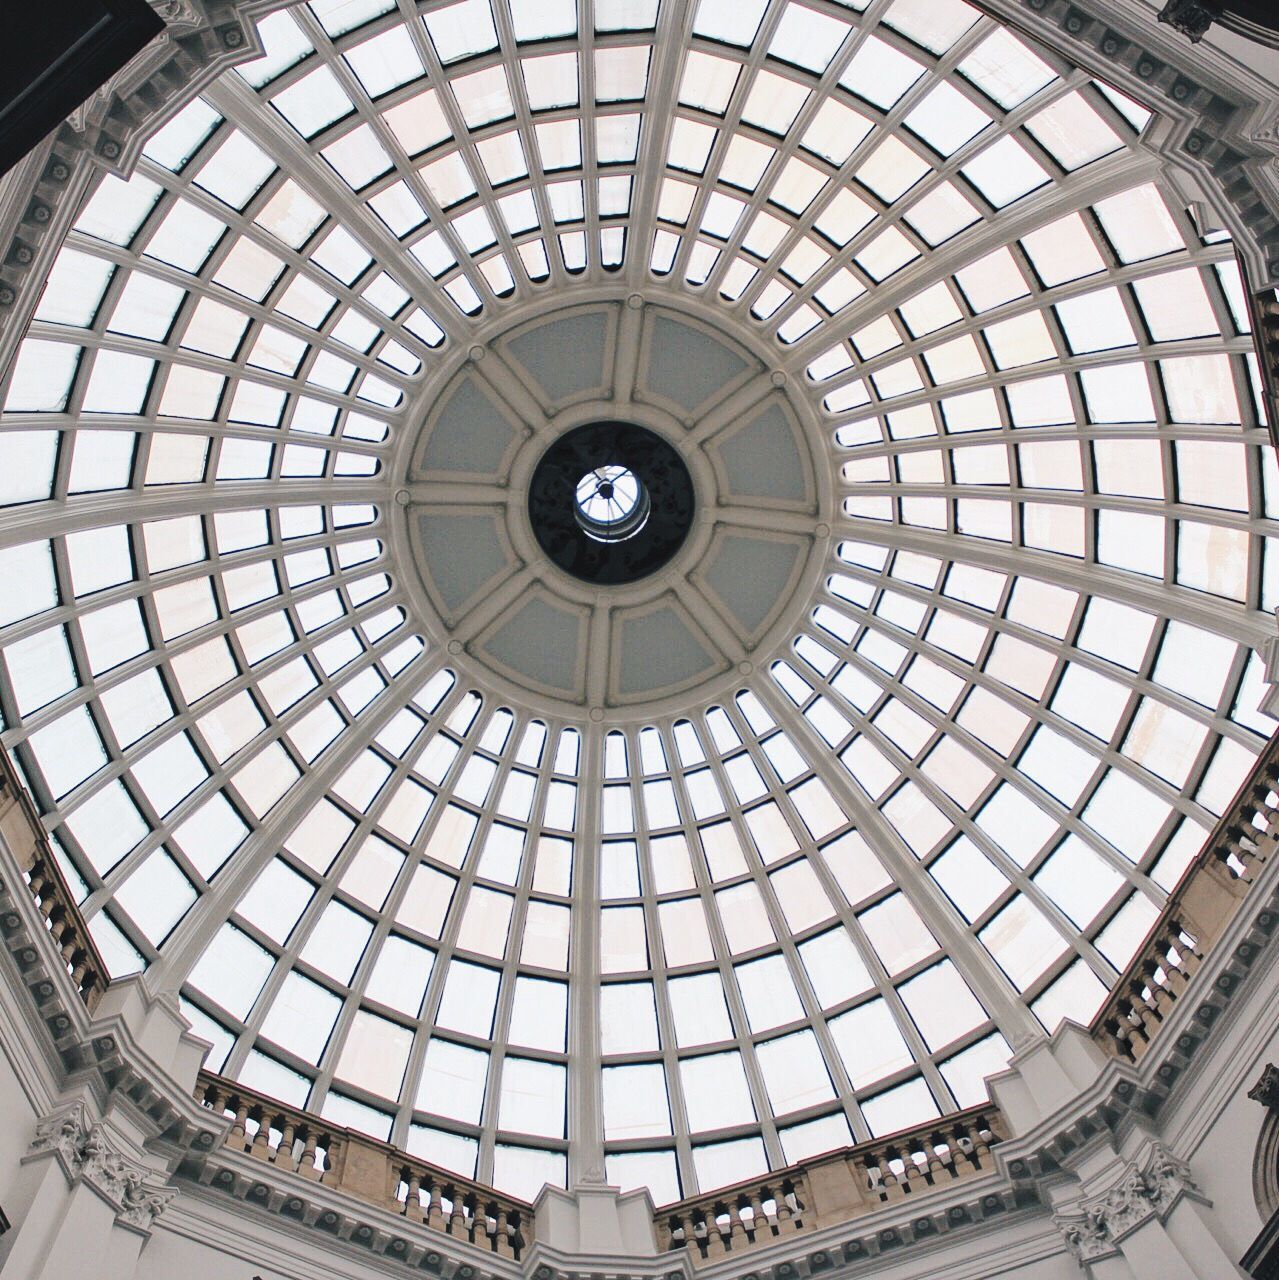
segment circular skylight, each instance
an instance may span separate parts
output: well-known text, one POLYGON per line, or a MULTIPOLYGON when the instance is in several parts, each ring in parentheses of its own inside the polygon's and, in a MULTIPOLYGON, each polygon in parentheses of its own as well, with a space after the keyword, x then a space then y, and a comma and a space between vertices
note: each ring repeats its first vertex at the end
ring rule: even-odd
POLYGON ((664 567, 685 542, 695 514, 694 485, 678 449, 656 432, 629 422, 601 421, 579 426, 556 439, 536 466, 529 488, 528 517, 539 546, 557 567, 589 584, 612 587, 642 579, 664 567))
POLYGON ((605 464, 590 469, 579 481, 575 488, 576 516, 583 530, 598 540, 608 542, 628 539, 640 531, 651 509, 648 491, 633 471, 623 465, 605 464))
POLYGON ((310 0, 261 20, 265 55, 221 77, 156 133, 129 181, 106 176, 87 198, 0 394, 0 704, 4 729, 114 974, 146 967, 213 1044, 210 1067, 520 1195, 598 1174, 669 1201, 975 1103, 1016 1042, 1066 1017, 1089 1020, 1275 725, 1256 711, 1279 582, 1272 537, 1279 478, 1260 418, 1243 293, 1232 245, 1200 234, 1140 136, 1146 112, 954 0, 456 0, 310 0), (529 521, 529 483, 540 458, 571 429, 615 420, 646 428, 680 454, 696 496, 686 538, 658 572, 602 588, 552 564, 529 521))

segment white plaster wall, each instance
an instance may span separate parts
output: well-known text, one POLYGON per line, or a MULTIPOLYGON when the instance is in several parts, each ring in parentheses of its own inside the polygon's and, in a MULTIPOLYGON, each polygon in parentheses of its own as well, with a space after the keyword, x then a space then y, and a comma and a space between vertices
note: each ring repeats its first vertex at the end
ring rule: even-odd
MULTIPOLYGON (((30 1141, 35 1125, 35 1112, 6 1054, 0 1051, 0 1204, 11 1223, 16 1226, 27 1208, 34 1190, 35 1173, 27 1166, 21 1166, 20 1160, 30 1141)), ((0 1237, 0 1266, 7 1257, 15 1232, 0 1237)))
POLYGON ((1160 1140, 1189 1162, 1202 1191, 1212 1200, 1211 1228, 1231 1258, 1240 1259, 1264 1224, 1253 1197, 1252 1172, 1258 1137, 1266 1114, 1264 1106, 1246 1096, 1269 1062, 1279 1063, 1279 942, 1275 940, 1261 954, 1204 1047, 1175 1087, 1174 1095, 1156 1117, 1160 1140))
POLYGON ((1063 1252, 1051 1257, 991 1273, 987 1280, 1080 1280, 1081 1272, 1071 1257, 1063 1252))
MULTIPOLYGON (((143 1248, 136 1274, 138 1280, 252 1280, 255 1276, 265 1280, 292 1280, 292 1276, 272 1269, 267 1265, 234 1257, 209 1246, 162 1229, 156 1232, 143 1248)), ((354 1280, 358 1274, 353 1268, 351 1274, 354 1280)))
POLYGON ((337 1242, 328 1234, 304 1228, 284 1219, 266 1217, 256 1211, 240 1212, 241 1205, 218 1193, 187 1189, 167 1211, 143 1249, 133 1280, 298 1280, 404 1280, 415 1273, 392 1263, 380 1263, 364 1250, 337 1242))
MULTIPOLYGON (((1188 1156, 1201 1187, 1212 1201, 1218 1236, 1236 1259, 1241 1256, 1262 1228, 1263 1221, 1253 1198, 1252 1171, 1258 1136, 1267 1113, 1261 1104, 1247 1097, 1247 1092, 1259 1078, 1267 1062, 1279 1062, 1279 1032, 1272 1031, 1262 1048, 1218 1064, 1226 1096, 1198 1146, 1188 1156)), ((1181 1129, 1182 1116, 1176 1116, 1170 1128, 1175 1132, 1181 1129)), ((1272 1024, 1277 1014, 1271 999, 1267 999, 1272 1024)))

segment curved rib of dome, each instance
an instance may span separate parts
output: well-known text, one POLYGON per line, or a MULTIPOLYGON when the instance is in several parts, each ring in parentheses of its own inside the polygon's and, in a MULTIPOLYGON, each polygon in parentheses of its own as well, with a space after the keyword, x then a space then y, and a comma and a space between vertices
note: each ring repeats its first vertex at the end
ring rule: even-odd
POLYGON ((312 0, 261 20, 266 55, 224 75, 155 134, 130 179, 103 178, 64 243, 0 401, 0 639, 2 723, 114 974, 146 968, 213 1045, 210 1067, 516 1194, 599 1175, 665 1202, 974 1104, 1020 1039, 1095 1012, 1276 722, 1257 712, 1279 584, 1271 542, 1279 476, 1261 424, 1246 305, 1232 245, 1198 231, 1139 136, 1148 113, 954 0, 456 0, 312 0), (595 400, 630 409, 706 445, 705 483, 736 484, 721 445, 749 414, 727 374, 694 403, 663 402, 644 324, 676 314, 753 370, 741 380, 784 409, 812 490, 715 506, 627 625, 615 599, 571 597, 556 571, 491 532, 522 504, 502 439, 485 455, 477 424, 491 409, 512 437, 573 419, 576 391, 538 381, 496 334, 583 309, 617 330, 595 400), (472 369, 490 409, 465 409, 453 489, 411 459, 459 370, 472 369), (670 687, 626 685, 629 652, 658 657, 670 687), (772 594, 756 622, 732 596, 745 580, 772 594), (450 533, 423 543, 415 521, 445 512, 450 533), (454 610, 441 584, 460 580, 481 603, 454 610), (499 640, 532 600, 545 614, 499 640))

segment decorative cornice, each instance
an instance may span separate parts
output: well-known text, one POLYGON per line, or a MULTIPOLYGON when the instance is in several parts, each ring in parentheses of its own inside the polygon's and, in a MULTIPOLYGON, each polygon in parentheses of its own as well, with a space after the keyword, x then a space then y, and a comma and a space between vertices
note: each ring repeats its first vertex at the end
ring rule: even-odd
POLYGON ((1161 1145, 1153 1143, 1143 1164, 1129 1163, 1119 1181, 1107 1191, 1081 1201, 1079 1214, 1054 1214, 1054 1221, 1070 1252, 1082 1266, 1117 1253, 1123 1240, 1151 1218, 1165 1219, 1182 1197, 1188 1195, 1202 1197, 1186 1163, 1177 1158, 1161 1145))
POLYGON ((57 1158, 70 1183, 85 1182, 93 1187, 115 1208, 116 1222, 149 1236, 157 1219, 179 1192, 152 1179, 152 1171, 141 1165, 115 1144, 105 1126, 93 1119, 84 1101, 76 1100, 41 1120, 24 1161, 50 1156, 57 1158))
POLYGON ((1185 174, 1200 193, 1186 198, 1205 198, 1226 223, 1247 263, 1254 288, 1279 280, 1279 176, 1271 162, 1274 146, 1252 133, 1273 115, 1272 91, 1256 76, 1205 43, 1191 49, 1179 34, 1164 34, 1150 18, 1104 0, 974 0, 979 7, 1152 108, 1159 118, 1147 128, 1150 148, 1185 174))
POLYGON ((131 170, 155 116, 176 100, 187 101, 197 85, 208 81, 207 72, 251 54, 257 43, 254 23, 233 0, 148 0, 166 24, 165 30, 72 114, 58 137, 61 142, 81 145, 102 166, 122 177, 131 170))

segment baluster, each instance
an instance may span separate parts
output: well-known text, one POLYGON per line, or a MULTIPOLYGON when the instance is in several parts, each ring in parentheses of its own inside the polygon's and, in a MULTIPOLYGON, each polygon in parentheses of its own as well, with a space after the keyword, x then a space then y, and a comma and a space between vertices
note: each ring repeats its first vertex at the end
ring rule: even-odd
POLYGON ((947 1159, 953 1156, 953 1149, 944 1135, 934 1134, 923 1143, 923 1150, 927 1158, 926 1167, 926 1179, 931 1185, 940 1186, 948 1182, 951 1172, 947 1164, 947 1159), (939 1149, 944 1144, 947 1149, 947 1158, 944 1158, 939 1149))
POLYGON ((989 1127, 985 1116, 979 1118, 973 1126, 972 1141, 974 1161, 978 1168, 984 1170, 990 1168, 990 1144, 994 1136, 989 1127))
POLYGON ((755 1243, 760 1243, 762 1239, 766 1239, 772 1234, 764 1211, 762 1194, 760 1188, 750 1192, 750 1205, 752 1216, 752 1228, 755 1243))
POLYGON ((318 1140, 318 1133, 308 1124, 305 1136, 303 1150, 300 1157, 298 1171, 302 1176, 318 1181, 322 1179, 322 1171, 317 1167, 316 1156, 318 1140))
POLYGON ((736 1199, 729 1204, 729 1220, 728 1247, 734 1251, 739 1251, 745 1247, 748 1242, 746 1226, 741 1214, 742 1204, 741 1199, 736 1199))
POLYGON ((691 1213, 686 1211, 677 1216, 677 1225, 675 1230, 680 1234, 679 1245, 689 1251, 695 1258, 699 1253, 696 1241, 696 1230, 694 1221, 691 1213))
POLYGON ((429 1186, 429 1197, 426 1222, 428 1226, 437 1230, 444 1230, 445 1227, 441 1201, 441 1184, 432 1177, 429 1186))
POLYGON ((710 1252, 713 1229, 713 1216, 710 1210, 695 1211, 691 1220, 693 1228, 693 1237, 699 1256, 706 1256, 710 1252))
POLYGON ((282 1117, 281 1139, 276 1149, 274 1160, 277 1165, 282 1165, 290 1170, 294 1170, 293 1156, 296 1127, 295 1121, 290 1117, 282 1117))
POLYGON ((466 1229, 466 1222, 463 1205, 463 1194, 458 1188, 452 1188, 452 1211, 447 1229, 449 1234, 461 1237, 465 1235, 466 1229))
POLYGON ((45 870, 43 860, 37 858, 31 865, 28 877, 28 887, 32 895, 40 906, 44 907, 43 891, 49 882, 45 870))
POLYGON ((404 1213, 409 1220, 419 1222, 423 1220, 422 1209, 420 1199, 421 1175, 415 1171, 408 1171, 407 1176, 407 1188, 404 1213))
POLYGON ((898 1201, 904 1198, 905 1192, 904 1182, 905 1178, 905 1171, 899 1175, 894 1168, 892 1162, 894 1153, 888 1149, 879 1158, 885 1199, 890 1202, 898 1201))
POLYGON ((270 1135, 271 1117, 264 1111, 260 1111, 258 1119, 258 1129, 249 1148, 250 1155, 258 1159, 266 1161, 271 1160, 270 1135))
POLYGON ((1153 1028, 1149 1019, 1147 1002, 1144 993, 1144 979, 1133 979, 1129 984, 1127 1001, 1129 1041, 1135 1057, 1149 1045, 1153 1028))
POLYGON ((728 1251, 725 1233, 720 1229, 717 1206, 708 1206, 705 1212, 704 1223, 707 1252, 706 1257, 716 1257, 725 1255, 728 1251))
POLYGON ((235 1149, 244 1150, 246 1145, 246 1122, 249 1115, 250 1107, 248 1103, 239 1098, 236 1103, 236 1109, 234 1122, 228 1136, 228 1144, 235 1149))
POLYGON ((795 1216, 785 1184, 778 1184, 772 1191, 775 1208, 775 1214, 777 1227, 779 1232, 792 1229, 792 1221, 795 1216))
POLYGON ((495 1244, 496 1251, 503 1256, 513 1256, 514 1251, 508 1228, 508 1212, 506 1208, 499 1205, 496 1211, 496 1221, 495 1244))

